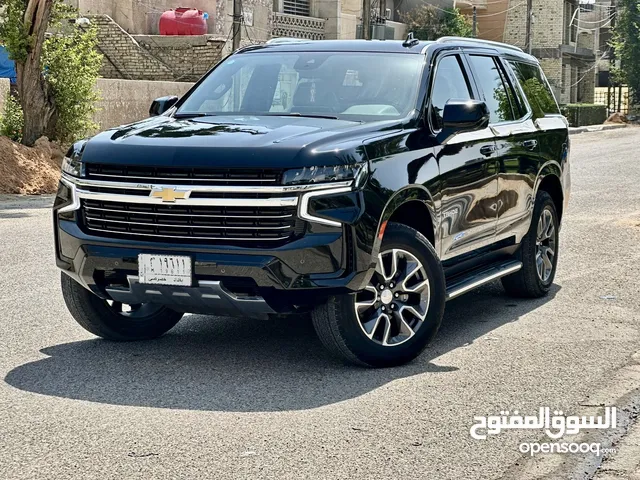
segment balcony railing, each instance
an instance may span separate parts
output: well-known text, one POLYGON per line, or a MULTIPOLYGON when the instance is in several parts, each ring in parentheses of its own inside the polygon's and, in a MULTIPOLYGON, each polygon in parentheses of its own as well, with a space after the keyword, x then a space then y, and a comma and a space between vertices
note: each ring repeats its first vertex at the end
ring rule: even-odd
POLYGON ((325 37, 325 19, 305 16, 287 14, 283 13, 274 13, 274 17, 272 35, 274 37, 288 37, 301 38, 313 40, 323 40, 325 37))

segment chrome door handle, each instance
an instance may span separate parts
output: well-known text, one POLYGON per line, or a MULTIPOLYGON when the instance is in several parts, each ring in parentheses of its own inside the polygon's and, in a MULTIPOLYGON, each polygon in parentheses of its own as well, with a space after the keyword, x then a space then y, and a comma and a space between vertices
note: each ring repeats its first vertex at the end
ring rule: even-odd
POLYGON ((485 145, 480 148, 480 153, 485 156, 490 156, 495 152, 496 148, 495 146, 491 145, 485 145))
POLYGON ((530 150, 534 150, 538 145, 538 144, 537 140, 526 140, 522 142, 522 144, 526 149, 530 150))

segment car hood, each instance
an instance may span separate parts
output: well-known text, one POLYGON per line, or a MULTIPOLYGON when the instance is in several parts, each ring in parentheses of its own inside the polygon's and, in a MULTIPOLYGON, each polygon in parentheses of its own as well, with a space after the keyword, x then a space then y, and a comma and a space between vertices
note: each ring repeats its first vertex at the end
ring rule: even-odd
POLYGON ((85 146, 82 157, 84 162, 95 163, 196 167, 256 167, 275 168, 352 163, 364 160, 363 139, 371 136, 371 132, 380 129, 368 124, 340 120, 297 117, 261 116, 211 116, 192 119, 177 119, 170 117, 157 117, 103 132, 89 140, 85 146))

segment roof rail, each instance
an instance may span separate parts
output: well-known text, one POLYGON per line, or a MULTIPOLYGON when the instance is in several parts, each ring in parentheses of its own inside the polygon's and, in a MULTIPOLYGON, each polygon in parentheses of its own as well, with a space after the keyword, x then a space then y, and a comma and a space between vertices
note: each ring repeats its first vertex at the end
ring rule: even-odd
POLYGON ((276 37, 278 38, 273 38, 269 40, 264 44, 269 45, 286 44, 303 43, 309 43, 311 40, 299 38, 291 37, 276 37))
POLYGON ((438 39, 437 42, 440 43, 463 42, 470 43, 474 43, 480 45, 489 45, 499 47, 516 51, 524 53, 522 49, 516 46, 504 43, 498 42, 465 37, 446 36, 438 39))

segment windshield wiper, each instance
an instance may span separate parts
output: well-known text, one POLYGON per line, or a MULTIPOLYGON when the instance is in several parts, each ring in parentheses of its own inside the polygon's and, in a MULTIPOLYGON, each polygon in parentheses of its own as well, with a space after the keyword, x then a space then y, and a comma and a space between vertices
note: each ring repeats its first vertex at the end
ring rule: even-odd
POLYGON ((194 112, 190 113, 187 112, 183 113, 175 113, 173 116, 174 118, 183 119, 202 117, 210 116, 214 116, 214 114, 198 112, 194 112))
POLYGON ((315 118, 330 119, 338 119, 338 117, 329 115, 311 114, 303 114, 295 112, 290 113, 275 113, 263 114, 266 116, 275 116, 296 117, 315 118))

